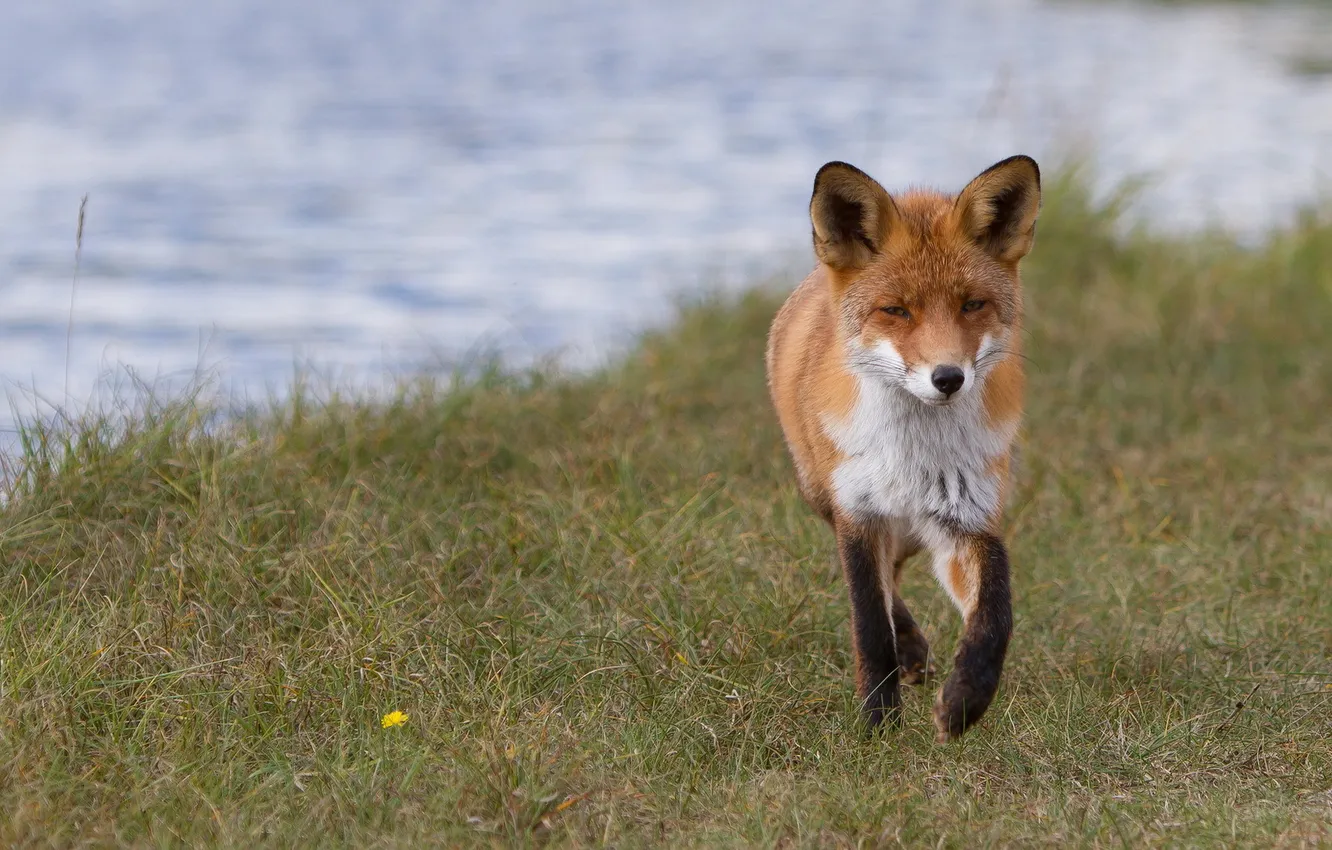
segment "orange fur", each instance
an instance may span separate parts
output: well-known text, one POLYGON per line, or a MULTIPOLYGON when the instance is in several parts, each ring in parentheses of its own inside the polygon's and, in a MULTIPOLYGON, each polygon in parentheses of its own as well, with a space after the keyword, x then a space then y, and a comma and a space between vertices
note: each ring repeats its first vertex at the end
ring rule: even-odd
POLYGON ((834 528, 851 597, 857 685, 871 726, 896 712, 899 669, 914 683, 930 671, 928 647, 897 592, 901 562, 921 548, 933 549, 935 573, 968 622, 954 672, 940 692, 935 714, 941 740, 956 736, 984 712, 994 694, 1010 628, 1007 552, 999 536, 1011 445, 1021 417, 1025 377, 1020 352, 1022 290, 1017 265, 1031 248, 1039 199, 1039 172, 1031 159, 1017 156, 988 168, 955 197, 919 190, 894 197, 861 171, 837 162, 820 169, 810 207, 818 266, 793 292, 772 322, 766 355, 770 392, 805 500, 834 528))
POLYGON ((822 263, 798 286, 780 310, 770 331, 766 357, 771 395, 798 474, 803 495, 823 515, 832 504, 828 482, 842 457, 824 430, 825 421, 845 419, 858 397, 855 378, 847 366, 845 348, 851 338, 866 345, 885 338, 891 340, 908 363, 951 357, 975 357, 983 332, 996 330, 999 310, 1011 313, 1009 356, 994 369, 984 384, 984 405, 991 427, 1012 427, 1021 418, 1025 377, 1020 358, 1020 311, 1022 295, 1016 262, 1002 262, 988 256, 963 229, 965 221, 957 211, 954 198, 930 191, 914 191, 892 199, 896 217, 880 254, 867 260, 864 268, 834 269, 822 263), (983 294, 1002 301, 978 321, 962 321, 958 311, 966 295, 983 294), (875 309, 903 305, 921 317, 913 326, 875 309))

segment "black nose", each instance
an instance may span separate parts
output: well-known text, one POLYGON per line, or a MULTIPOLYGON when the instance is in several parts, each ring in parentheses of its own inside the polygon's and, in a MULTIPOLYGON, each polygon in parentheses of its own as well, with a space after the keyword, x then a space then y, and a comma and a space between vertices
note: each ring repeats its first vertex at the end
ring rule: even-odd
POLYGON ((963 386, 965 379, 964 373, 960 368, 951 365, 937 366, 932 372, 931 380, 935 388, 947 396, 951 396, 963 386))

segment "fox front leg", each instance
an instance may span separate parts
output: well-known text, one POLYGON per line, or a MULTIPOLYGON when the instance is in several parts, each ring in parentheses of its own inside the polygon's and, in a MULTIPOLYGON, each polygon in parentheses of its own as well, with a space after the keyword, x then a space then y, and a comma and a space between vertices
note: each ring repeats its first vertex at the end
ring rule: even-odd
POLYGON ((864 718, 870 729, 876 729, 886 721, 895 724, 901 720, 900 673, 891 617, 879 573, 876 541, 869 531, 849 522, 839 522, 836 527, 839 555, 850 596, 852 632, 858 693, 864 718))
POLYGON ((953 670, 937 695, 934 713, 938 741, 944 742, 957 738, 982 717, 992 702, 997 690, 1012 629, 1011 597, 1007 551, 1002 539, 989 533, 957 538, 951 551, 935 552, 935 573, 963 613, 965 628, 954 658, 953 670))

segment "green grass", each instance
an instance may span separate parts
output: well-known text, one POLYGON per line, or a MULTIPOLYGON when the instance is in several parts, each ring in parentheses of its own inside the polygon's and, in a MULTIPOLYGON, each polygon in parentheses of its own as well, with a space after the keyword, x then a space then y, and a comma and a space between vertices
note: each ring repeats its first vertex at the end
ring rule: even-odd
POLYGON ((1298 76, 1314 78, 1332 76, 1332 55, 1313 53, 1302 53, 1289 58, 1286 65, 1292 73, 1298 76))
MULTIPOLYGON (((799 501, 765 392, 761 356, 767 322, 798 273, 744 295, 696 303, 613 367, 587 376, 487 373, 465 382, 417 380, 380 403, 305 391, 293 401, 222 423, 201 399, 142 405, 128 430, 91 417, 72 427, 28 426, 0 527, 0 844, 260 845, 806 846, 1298 846, 1332 841, 1332 227, 1312 216, 1250 251, 1219 235, 1172 241, 1121 227, 1115 206, 1096 207, 1072 178, 1051 181, 1036 249, 1027 266, 1030 413, 1009 521, 1017 626, 1000 695, 982 724, 955 745, 934 744, 929 692, 907 691, 905 726, 871 741, 857 730, 845 597, 828 531, 799 501), (381 730, 380 716, 395 709, 411 715, 405 726, 381 730)), ((910 565, 906 595, 946 663, 959 630, 957 616, 922 564, 910 565)))

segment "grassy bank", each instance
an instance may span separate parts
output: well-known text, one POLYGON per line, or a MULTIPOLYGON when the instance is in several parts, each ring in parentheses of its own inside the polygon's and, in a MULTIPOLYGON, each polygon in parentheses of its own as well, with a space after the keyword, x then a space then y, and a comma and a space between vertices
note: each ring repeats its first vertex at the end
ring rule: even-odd
MULTIPOLYGON (((424 844, 931 846, 1287 845, 1332 841, 1332 227, 1305 223, 1248 252, 1219 237, 1179 242, 1116 234, 1114 209, 1096 209, 1072 180, 1052 185, 1028 275, 1031 404, 1010 523, 1017 627, 1002 692, 983 724, 957 745, 935 745, 927 692, 908 691, 905 728, 870 742, 856 733, 846 602, 826 529, 799 502, 765 393, 760 359, 767 322, 796 274, 771 288, 694 306, 612 369, 579 378, 489 375, 458 389, 421 381, 384 404, 310 396, 219 429, 195 401, 150 408, 128 435, 88 424, 72 432, 29 430, 12 497, 0 516, 0 843, 420 846, 424 844), (381 729, 381 715, 406 711, 406 724, 381 729)), ((908 576, 907 599, 946 663, 959 628, 952 608, 919 564, 908 576)))

